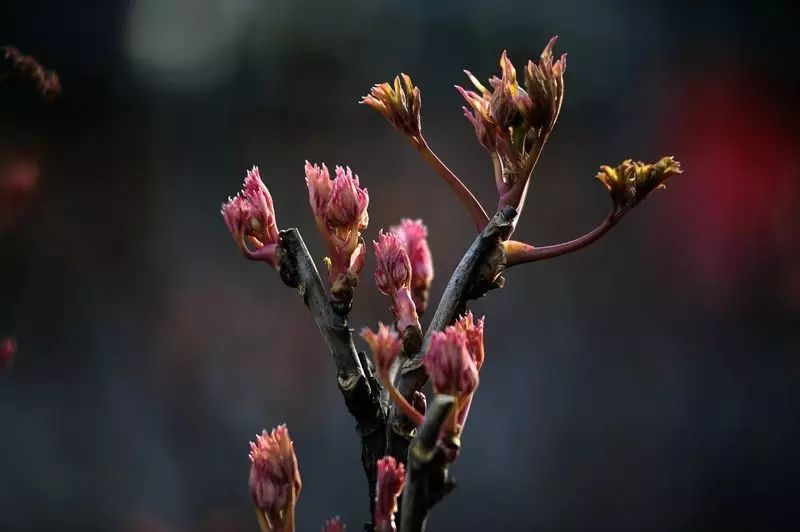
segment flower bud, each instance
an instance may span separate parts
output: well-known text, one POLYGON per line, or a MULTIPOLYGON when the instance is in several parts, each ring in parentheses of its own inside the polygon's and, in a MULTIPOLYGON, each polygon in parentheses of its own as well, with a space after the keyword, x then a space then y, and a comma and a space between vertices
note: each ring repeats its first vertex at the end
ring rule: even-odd
POLYGON ((335 299, 351 300, 353 287, 357 284, 358 275, 363 267, 366 250, 360 233, 368 226, 368 211, 369 196, 366 188, 360 188, 358 176, 353 174, 350 168, 335 167, 336 178, 332 180, 326 165, 313 165, 306 160, 305 168, 306 182, 309 192, 309 200, 319 232, 325 240, 329 255, 326 259, 331 292, 335 299))
POLYGON ((294 508, 302 485, 292 441, 285 425, 280 425, 269 433, 263 431, 261 435, 257 435, 255 442, 251 442, 249 456, 251 463, 249 486, 252 498, 257 509, 265 518, 274 531, 283 531, 286 526, 294 522, 294 508))
POLYGON ((378 111, 397 129, 402 133, 410 137, 419 137, 421 130, 421 96, 419 88, 414 86, 411 79, 408 75, 402 73, 395 77, 393 85, 383 83, 373 86, 369 94, 363 97, 360 103, 368 105, 378 111))
POLYGON ((467 349, 478 370, 482 367, 484 359, 484 317, 482 317, 475 323, 472 312, 469 311, 455 322, 454 327, 460 332, 464 334, 467 349))
POLYGON ((345 532, 346 527, 341 521, 340 516, 335 517, 326 521, 322 528, 322 532, 345 532))
POLYGON ((479 381, 477 368, 467 348, 466 334, 452 326, 445 330, 434 333, 423 361, 436 393, 449 394, 457 397, 471 394, 476 388, 479 381))
POLYGON ((597 177, 609 191, 616 212, 621 213, 641 202, 649 193, 658 188, 665 188, 665 182, 670 176, 682 173, 681 164, 671 156, 661 158, 658 162, 651 164, 646 164, 642 162, 635 162, 629 159, 624 161, 616 167, 601 166, 597 177))
POLYGON ((397 462, 393 456, 387 456, 377 461, 377 479, 375 509, 374 513, 375 517, 374 528, 376 532, 397 532, 394 520, 394 515, 397 511, 397 499, 402 491, 405 477, 405 469, 403 464, 397 462))
POLYGON ((410 292, 412 273, 411 264, 403 243, 396 233, 380 231, 379 240, 374 243, 376 258, 375 282, 379 290, 392 298, 392 308, 395 318, 397 330, 403 333, 410 325, 419 328, 419 319, 410 292))
POLYGON ((411 282, 410 286, 412 298, 418 313, 423 313, 427 307, 430 286, 432 282, 434 273, 431 253, 427 241, 427 229, 421 220, 406 219, 401 220, 400 225, 393 227, 391 231, 396 234, 404 246, 411 265, 411 282))
POLYGON ((9 337, 0 340, 0 375, 1 375, 10 369, 13 364, 16 353, 16 343, 14 339, 9 337))
POLYGON ((527 90, 526 98, 521 98, 518 102, 530 127, 540 136, 548 134, 554 126, 558 118, 563 101, 564 93, 564 81, 563 77, 566 67, 566 54, 562 55, 557 61, 553 62, 553 48, 558 37, 552 37, 542 52, 539 64, 529 61, 525 70, 525 86, 527 90))
POLYGON ((245 255, 252 260, 261 260, 275 266, 275 253, 280 237, 276 223, 272 199, 270 194, 260 177, 258 167, 254 166, 252 170, 248 170, 244 182, 242 191, 222 205, 221 213, 229 230, 233 236, 235 241, 245 255), (252 248, 245 243, 245 236, 252 248))
POLYGON ((378 327, 378 331, 374 332, 367 327, 362 328, 361 335, 367 342, 373 354, 373 358, 378 376, 382 379, 388 378, 391 367, 402 348, 402 342, 397 332, 390 327, 379 322, 378 327))

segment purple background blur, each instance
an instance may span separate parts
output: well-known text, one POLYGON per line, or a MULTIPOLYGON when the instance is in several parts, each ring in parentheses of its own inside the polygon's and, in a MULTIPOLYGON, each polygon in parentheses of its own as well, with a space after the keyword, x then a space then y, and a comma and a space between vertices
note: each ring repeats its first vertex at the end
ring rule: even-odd
MULTIPOLYGON (((404 215, 427 221, 437 274, 432 295, 437 298, 473 234, 467 216, 450 191, 378 114, 355 103, 373 84, 407 71, 423 91, 424 128, 431 144, 491 210, 495 202, 490 164, 463 116, 454 83, 464 84, 463 67, 484 79, 495 73, 504 47, 519 68, 558 33, 557 52, 569 52, 565 107, 535 175, 533 190, 516 236, 538 244, 555 243, 585 233, 603 218, 610 199, 593 176, 600 164, 674 154, 687 171, 650 198, 602 241, 577 254, 509 271, 506 287, 472 306, 487 317, 487 359, 455 472, 460 487, 432 513, 430 530, 656 531, 737 528, 772 530, 798 522, 800 335, 800 180, 798 114, 797 10, 790 1, 719 7, 693 2, 328 1, 164 0, 71 2, 20 0, 0 4, 0 44, 14 44, 61 74, 63 97, 47 107, 24 82, 0 85, 0 182, 18 184, 0 203, 0 335, 13 335, 20 345, 16 365, 0 382, 0 531, 68 530, 141 532, 256 531, 247 491, 247 443, 258 430, 286 421, 294 438, 304 483, 298 509, 299 530, 318 530, 325 518, 338 514, 357 532, 367 515, 357 439, 334 382, 334 367, 304 307, 267 267, 241 259, 219 214, 220 203, 238 190, 246 168, 256 163, 273 194, 280 227, 299 226, 316 257, 323 257, 309 210, 302 172, 304 159, 351 165, 371 193, 369 239, 404 215)), ((351 318, 355 327, 390 319, 386 300, 373 289, 371 255, 351 318)))

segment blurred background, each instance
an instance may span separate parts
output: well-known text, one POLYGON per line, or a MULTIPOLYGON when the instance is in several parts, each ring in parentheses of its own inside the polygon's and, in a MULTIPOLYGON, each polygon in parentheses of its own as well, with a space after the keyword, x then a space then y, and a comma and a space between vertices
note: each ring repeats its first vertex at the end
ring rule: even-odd
MULTIPOLYGON (((0 335, 18 340, 17 361, 0 382, 0 531, 167 532, 257 530, 247 491, 248 443, 258 431, 288 421, 304 481, 298 509, 299 530, 315 530, 337 513, 356 531, 368 516, 355 426, 341 402, 330 358, 304 306, 267 266, 242 260, 219 214, 220 203, 239 189, 246 168, 257 163, 273 195, 280 227, 298 226, 318 260, 324 253, 312 222, 303 177, 303 160, 350 165, 371 192, 369 239, 404 215, 426 220, 437 271, 433 294, 436 299, 473 235, 468 217, 445 185, 380 115, 356 104, 373 84, 407 71, 423 91, 423 125, 430 143, 491 210, 496 202, 490 165, 463 114, 453 83, 464 84, 463 67, 484 79, 497 72, 498 54, 505 48, 519 69, 557 33, 557 52, 569 52, 565 106, 541 161, 516 237, 542 245, 571 239, 595 227, 610 206, 606 191, 593 177, 600 164, 675 154, 687 171, 649 199, 602 241, 577 254, 513 269, 505 287, 472 306, 487 317, 487 359, 455 472, 460 487, 433 511, 429 530, 642 531, 787 528, 798 520, 800 331, 800 183, 798 109, 797 9, 793 2, 712 3, 562 0, 557 2, 461 1, 146 0, 75 2, 5 0, 0 5, 0 45, 13 44, 60 74, 64 94, 47 106, 28 82, 10 81, 0 85, 0 335)), ((390 319, 387 300, 372 287, 370 255, 351 319, 355 327, 390 319)))

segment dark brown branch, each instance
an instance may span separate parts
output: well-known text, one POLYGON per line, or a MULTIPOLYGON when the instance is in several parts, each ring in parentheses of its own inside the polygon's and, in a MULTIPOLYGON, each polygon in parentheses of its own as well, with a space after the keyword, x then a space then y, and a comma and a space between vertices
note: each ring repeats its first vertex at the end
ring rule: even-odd
MULTIPOLYGON (((467 301, 481 296, 490 289, 502 286, 503 280, 499 275, 504 267, 502 243, 509 233, 517 211, 511 207, 507 207, 495 215, 487 226, 477 237, 464 256, 452 275, 426 333, 421 350, 405 360, 397 374, 395 382, 400 393, 410 402, 415 392, 421 389, 427 380, 427 376, 422 365, 422 357, 433 333, 442 330, 449 325, 461 314, 465 313, 467 301)), ((387 429, 389 453, 400 461, 405 462, 411 433, 413 427, 398 408, 391 405, 387 429)))
POLYGON ((450 414, 455 405, 455 398, 448 395, 437 395, 429 408, 425 419, 409 449, 400 523, 400 532, 420 532, 424 529, 428 513, 433 506, 456 486, 448 474, 448 465, 457 448, 458 442, 449 442, 446 450, 439 441, 439 435, 443 424, 450 414))
POLYGON ((357 422, 357 431, 361 439, 362 455, 362 465, 368 480, 370 508, 372 513, 376 482, 376 462, 385 455, 386 415, 380 400, 381 389, 371 370, 369 363, 364 355, 356 350, 346 317, 335 312, 321 281, 318 271, 298 230, 293 228, 281 232, 281 242, 277 253, 279 274, 284 283, 291 287, 297 288, 302 300, 309 310, 325 340, 336 366, 338 385, 348 410, 357 422))

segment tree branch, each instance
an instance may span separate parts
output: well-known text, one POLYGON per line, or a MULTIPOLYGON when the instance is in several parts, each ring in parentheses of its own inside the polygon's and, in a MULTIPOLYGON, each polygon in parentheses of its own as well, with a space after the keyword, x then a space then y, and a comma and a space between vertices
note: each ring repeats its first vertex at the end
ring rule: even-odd
MULTIPOLYGON (((408 357, 402 364, 395 380, 397 389, 410 403, 415 392, 421 389, 427 380, 427 376, 422 365, 422 357, 426 351, 433 333, 442 330, 453 322, 458 316, 466 311, 467 300, 479 298, 491 289, 502 286, 504 280, 499 275, 504 267, 504 256, 502 242, 509 234, 517 211, 511 207, 507 207, 495 215, 491 221, 477 237, 464 256, 452 275, 426 333, 421 349, 418 353, 408 357)), ((387 435, 388 452, 398 460, 405 463, 412 431, 414 427, 398 408, 391 404, 388 418, 387 435)))
POLYGON ((336 313, 324 288, 316 267, 298 230, 293 228, 281 231, 281 242, 277 252, 277 268, 283 282, 290 287, 297 288, 301 298, 313 317, 328 346, 337 370, 337 382, 348 410, 358 423, 356 428, 361 440, 362 454, 362 465, 368 480, 370 508, 372 515, 376 481, 376 463, 385 453, 385 432, 386 414, 380 402, 381 389, 364 354, 357 352, 345 316, 336 313))
POLYGON ((465 207, 468 213, 475 224, 476 230, 480 231, 486 227, 489 222, 489 218, 482 206, 469 189, 445 164, 432 150, 427 143, 423 136, 420 134, 415 137, 408 137, 412 144, 437 173, 438 173, 457 195, 465 207))
POLYGON ((449 442, 450 449, 445 450, 440 446, 439 437, 443 424, 448 418, 455 405, 455 397, 441 394, 435 397, 421 426, 416 437, 410 446, 406 474, 400 523, 400 532, 420 532, 424 530, 427 516, 431 508, 456 486, 449 477, 447 468, 458 447, 458 441, 449 442))
POLYGON ((510 240, 504 243, 506 258, 506 268, 521 264, 557 257, 583 248, 598 240, 614 226, 620 218, 614 210, 598 226, 588 233, 580 237, 570 241, 550 246, 536 247, 520 242, 510 240))

